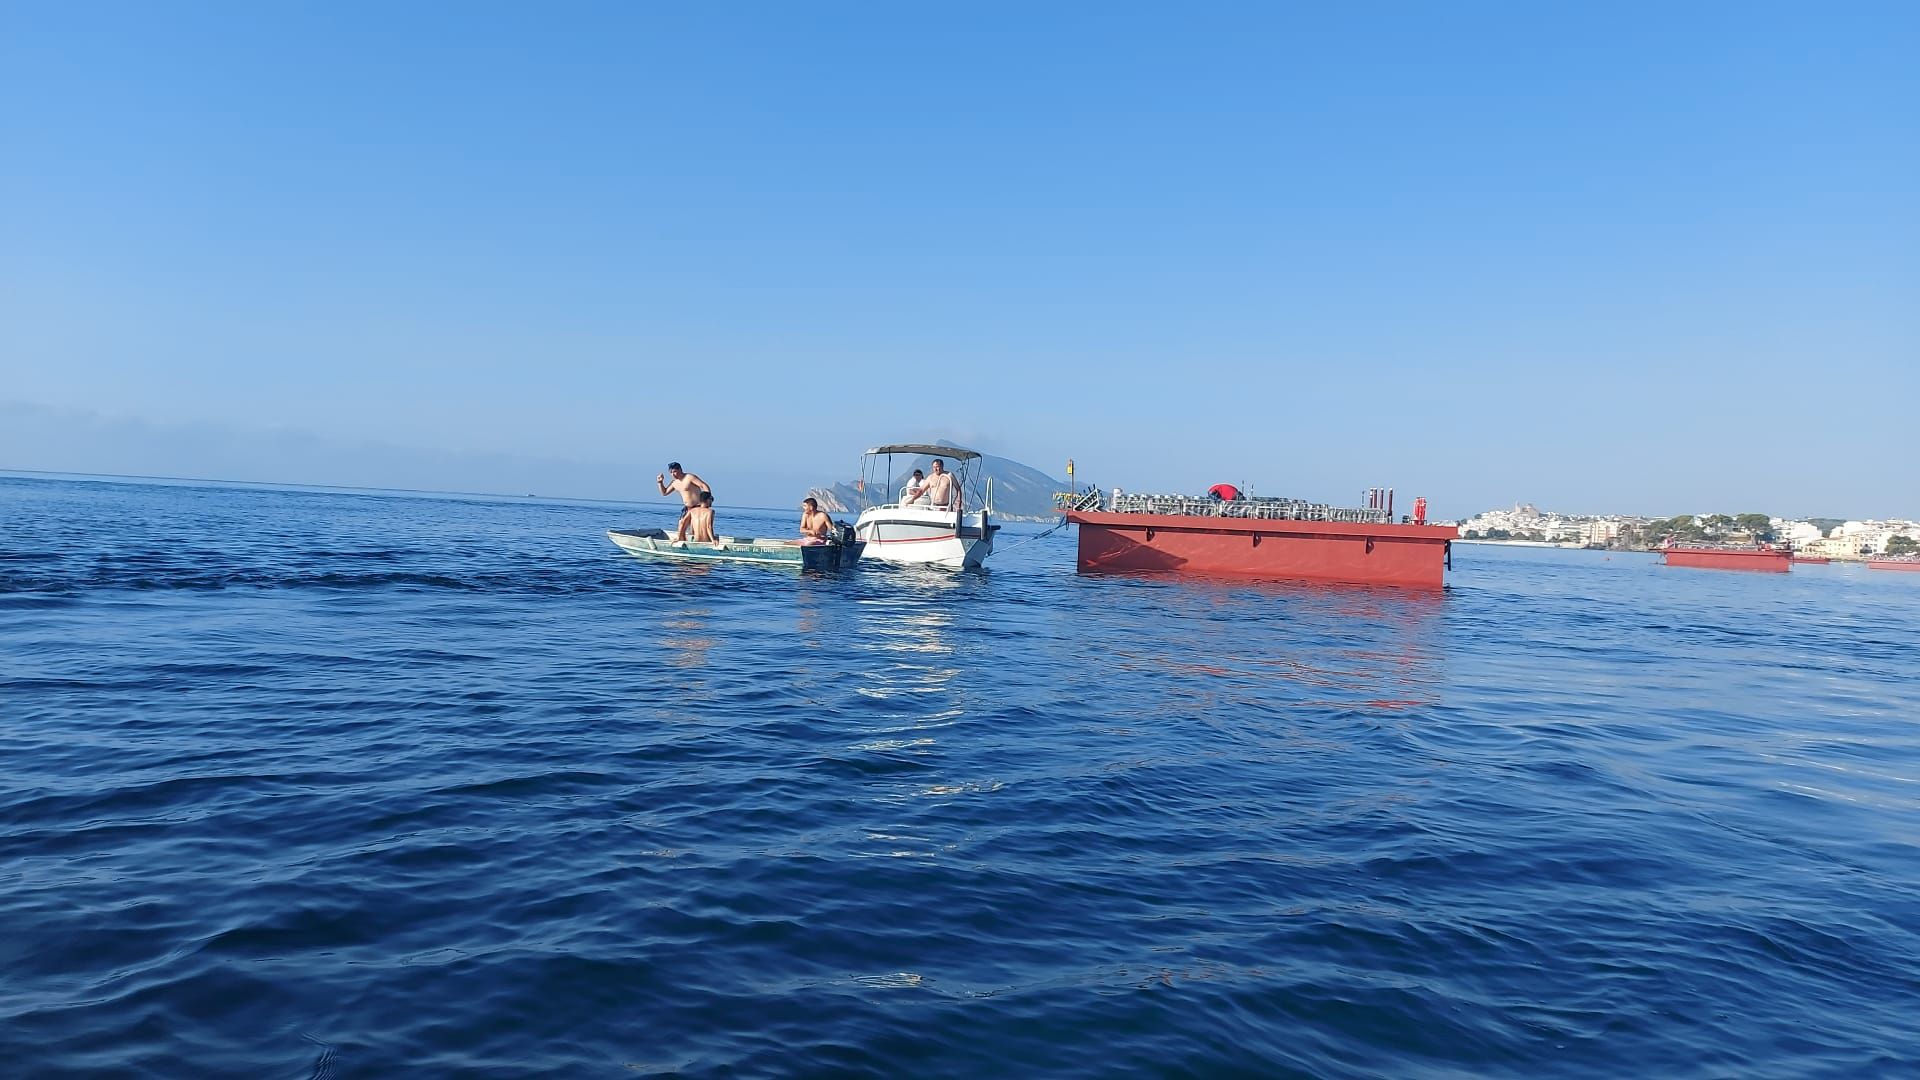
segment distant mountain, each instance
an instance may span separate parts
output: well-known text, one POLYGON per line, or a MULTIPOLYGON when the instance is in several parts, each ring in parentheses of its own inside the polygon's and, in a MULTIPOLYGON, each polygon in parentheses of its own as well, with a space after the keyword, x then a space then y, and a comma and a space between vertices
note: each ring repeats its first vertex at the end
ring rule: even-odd
MULTIPOLYGON (((1029 466, 1006 458, 986 455, 973 464, 974 474, 993 480, 993 508, 995 516, 1010 520, 1048 521, 1055 518, 1052 498, 1055 492, 1068 490, 1066 481, 1053 478, 1029 466)), ((808 494, 819 501, 823 509, 838 514, 856 514, 863 504, 862 496, 854 479, 813 488, 808 494)), ((915 468, 928 472, 932 458, 895 456, 891 492, 880 491, 889 482, 884 474, 875 478, 867 502, 892 502, 915 468)), ((967 508, 978 509, 970 497, 967 508)))

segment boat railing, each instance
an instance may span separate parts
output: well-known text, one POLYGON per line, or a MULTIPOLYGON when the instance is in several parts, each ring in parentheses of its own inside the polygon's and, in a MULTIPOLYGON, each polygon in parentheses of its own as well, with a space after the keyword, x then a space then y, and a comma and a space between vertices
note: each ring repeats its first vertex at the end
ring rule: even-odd
POLYGON ((936 506, 924 501, 915 500, 908 502, 899 501, 873 504, 865 508, 871 510, 895 510, 906 508, 925 510, 936 510, 944 512, 964 512, 964 504, 945 506, 936 506))
POLYGON ((1378 524, 1392 523, 1390 512, 1383 508, 1349 508, 1289 498, 1251 497, 1228 501, 1203 496, 1133 493, 1118 493, 1107 508, 1110 512, 1203 517, 1378 524))

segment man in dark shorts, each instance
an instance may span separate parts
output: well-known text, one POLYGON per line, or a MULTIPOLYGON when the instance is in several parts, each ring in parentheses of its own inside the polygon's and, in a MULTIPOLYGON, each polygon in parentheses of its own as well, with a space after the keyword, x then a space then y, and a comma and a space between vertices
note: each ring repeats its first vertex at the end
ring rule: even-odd
POLYGON ((684 531, 687 526, 687 514, 700 504, 700 495, 704 493, 711 497, 711 487, 697 475, 685 472, 679 462, 670 462, 666 470, 673 478, 672 484, 667 483, 666 474, 656 474, 656 481, 661 495, 679 494, 683 501, 683 513, 676 527, 676 531, 684 531))

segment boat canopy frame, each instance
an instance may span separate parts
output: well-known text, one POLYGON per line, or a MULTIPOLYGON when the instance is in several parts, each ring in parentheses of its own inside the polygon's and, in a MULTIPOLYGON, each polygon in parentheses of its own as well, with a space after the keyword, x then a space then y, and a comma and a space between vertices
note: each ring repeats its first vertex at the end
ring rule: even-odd
POLYGON ((984 455, 977 451, 961 447, 935 443, 896 443, 872 447, 864 452, 860 484, 862 510, 881 506, 898 505, 899 492, 893 477, 892 459, 896 455, 923 456, 954 461, 955 487, 958 498, 951 509, 957 516, 963 514, 967 505, 979 505, 991 512, 991 480, 983 480, 978 463, 984 455), (882 494, 886 497, 876 500, 872 494, 873 484, 883 482, 882 494), (879 463, 881 458, 885 460, 884 480, 879 463))
POLYGON ((949 457, 962 461, 972 460, 983 456, 980 452, 956 446, 927 443, 886 444, 869 449, 864 452, 867 457, 897 454, 910 454, 918 456, 941 457, 949 457))

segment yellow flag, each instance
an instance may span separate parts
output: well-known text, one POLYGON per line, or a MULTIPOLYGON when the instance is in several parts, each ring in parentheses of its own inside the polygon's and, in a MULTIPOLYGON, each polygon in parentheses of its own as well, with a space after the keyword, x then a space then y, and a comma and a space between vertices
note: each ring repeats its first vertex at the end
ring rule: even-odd
POLYGON ((1066 475, 1071 478, 1075 472, 1074 460, 1069 459, 1066 465, 1066 475))

